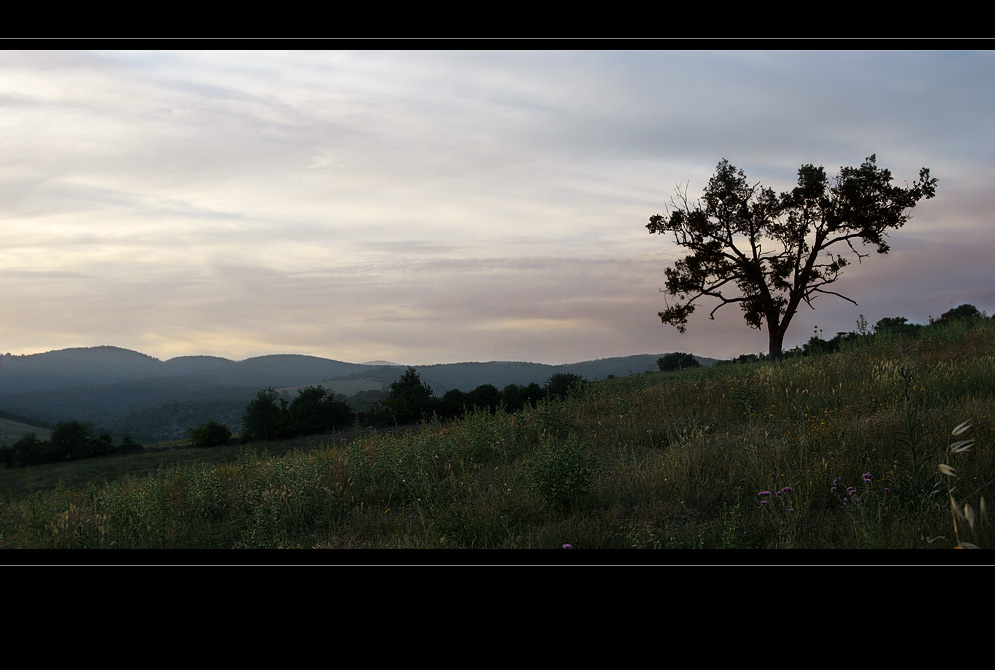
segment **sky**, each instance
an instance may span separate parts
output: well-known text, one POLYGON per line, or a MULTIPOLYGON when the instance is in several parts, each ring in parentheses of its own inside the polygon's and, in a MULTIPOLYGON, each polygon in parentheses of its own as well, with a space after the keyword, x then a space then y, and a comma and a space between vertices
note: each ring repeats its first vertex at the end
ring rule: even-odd
POLYGON ((857 320, 902 316, 921 324, 964 302, 995 313, 995 266, 989 259, 995 240, 995 51, 580 50, 446 51, 349 51, 0 51, 0 353, 28 354, 72 347, 113 345, 156 356, 211 355, 234 359, 293 352, 352 362, 387 360, 409 365, 504 360, 560 364, 615 356, 680 351, 717 359, 767 351, 766 331, 748 328, 736 304, 707 317, 715 303, 703 301, 683 334, 660 322, 666 268, 688 252, 644 227, 653 214, 665 214, 679 187, 697 198, 723 158, 775 192, 792 188, 801 164, 823 165, 831 175, 874 154, 900 185, 914 181, 923 166, 939 179, 936 198, 919 202, 906 226, 889 235, 891 251, 849 266, 833 288, 860 304, 825 295, 799 310, 784 347, 857 329, 857 320))

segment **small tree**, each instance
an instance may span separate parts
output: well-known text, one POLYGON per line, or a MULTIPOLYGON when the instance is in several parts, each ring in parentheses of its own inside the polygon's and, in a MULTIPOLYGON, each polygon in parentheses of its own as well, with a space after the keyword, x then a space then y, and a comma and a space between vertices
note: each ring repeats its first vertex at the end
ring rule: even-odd
POLYGON ((232 435, 230 430, 227 426, 212 420, 195 427, 188 430, 193 446, 204 447, 208 447, 221 446, 227 444, 231 441, 232 435))
POLYGON ((298 395, 290 404, 289 411, 293 432, 303 434, 314 434, 326 432, 349 423, 351 419, 352 413, 348 406, 343 402, 337 399, 321 386, 308 386, 298 391, 298 395))
POLYGON ((859 261, 870 254, 860 252, 854 243, 874 246, 880 254, 888 253, 887 232, 901 227, 910 218, 909 211, 921 199, 934 197, 937 181, 923 167, 918 180, 908 188, 893 186, 891 172, 877 167, 874 154, 858 167, 844 167, 831 182, 823 168, 804 164, 798 171, 798 186, 777 196, 772 189, 749 184, 744 173, 722 159, 704 191, 702 202, 692 205, 680 190, 669 216, 653 215, 646 227, 651 234, 672 234, 675 243, 691 252, 666 270, 666 293, 679 299, 659 314, 661 321, 683 332, 699 298, 714 298, 720 300, 709 316, 726 304, 739 303, 749 327, 767 326, 770 358, 781 358, 785 332, 802 301, 810 306, 818 294, 831 294, 857 304, 851 299, 827 288, 850 262, 839 251, 849 249, 859 261))
POLYGON ((57 461, 78 459, 90 455, 89 442, 91 438, 91 431, 89 426, 77 421, 59 422, 52 431, 49 441, 49 452, 51 460, 57 461))
POLYGON ((546 396, 565 397, 574 389, 580 387, 588 381, 581 375, 570 373, 556 373, 551 376, 547 382, 545 388, 546 396))
POLYGON ((874 329, 875 334, 910 335, 914 334, 922 327, 918 325, 908 323, 906 317, 886 317, 881 319, 875 324, 874 329))
POLYGON ((466 402, 469 407, 493 411, 501 404, 502 398, 502 393, 493 384, 483 384, 475 388, 467 394, 466 402))
POLYGON ((676 371, 688 368, 699 367, 700 363, 693 355, 682 352, 672 352, 658 359, 657 364, 661 371, 676 371))
POLYGON ((272 439, 285 436, 289 431, 289 414, 286 401, 281 398, 273 387, 258 392, 256 396, 245 408, 242 419, 242 427, 243 437, 263 439, 272 439))
POLYGON ((374 405, 370 410, 368 415, 370 419, 381 423, 390 422, 400 424, 417 422, 430 417, 433 411, 437 409, 438 403, 430 387, 422 382, 418 373, 413 367, 408 367, 404 374, 389 386, 390 392, 388 396, 374 405))
POLYGON ((947 323, 955 321, 980 318, 984 315, 974 306, 969 304, 962 304, 942 314, 939 321, 947 323))

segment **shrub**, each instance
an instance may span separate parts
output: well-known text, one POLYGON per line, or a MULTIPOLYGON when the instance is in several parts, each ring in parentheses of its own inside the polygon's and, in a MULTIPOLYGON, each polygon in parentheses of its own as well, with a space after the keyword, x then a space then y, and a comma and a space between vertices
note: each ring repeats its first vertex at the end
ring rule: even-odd
POLYGON ((244 436, 251 438, 272 439, 284 436, 288 433, 289 415, 286 401, 279 397, 277 392, 273 387, 258 392, 256 398, 247 405, 244 411, 242 419, 242 431, 244 436))
POLYGON ((677 371, 688 368, 699 367, 700 363, 693 355, 682 352, 674 352, 661 357, 657 362, 660 371, 677 371))
POLYGON ((594 457, 586 452, 586 448, 575 435, 571 435, 564 441, 557 443, 547 433, 539 450, 529 458, 526 467, 528 477, 534 489, 549 503, 559 507, 567 507, 573 504, 579 496, 584 495, 593 475, 594 457))
POLYGON ((189 430, 189 435, 194 446, 203 447, 208 447, 219 446, 227 444, 231 441, 232 434, 228 427, 215 421, 211 420, 189 430))
POLYGON ((583 376, 570 373, 556 373, 550 377, 545 388, 546 395, 552 397, 565 397, 572 391, 584 385, 587 381, 583 376))

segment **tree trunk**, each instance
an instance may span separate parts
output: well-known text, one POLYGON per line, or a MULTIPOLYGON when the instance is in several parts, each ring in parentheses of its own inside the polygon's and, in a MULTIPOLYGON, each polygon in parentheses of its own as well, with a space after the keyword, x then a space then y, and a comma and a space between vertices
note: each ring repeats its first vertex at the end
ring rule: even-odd
POLYGON ((769 348, 768 355, 770 359, 776 360, 782 357, 783 340, 785 334, 786 328, 782 327, 777 327, 768 325, 769 337, 769 348))

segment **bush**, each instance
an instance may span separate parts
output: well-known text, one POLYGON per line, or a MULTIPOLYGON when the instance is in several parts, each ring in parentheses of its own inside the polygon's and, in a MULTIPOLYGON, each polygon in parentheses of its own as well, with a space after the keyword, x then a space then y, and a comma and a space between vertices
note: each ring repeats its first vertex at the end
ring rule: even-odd
POLYGON ((682 352, 674 352, 661 357, 657 362, 660 371, 677 371, 688 368, 699 367, 700 363, 693 355, 682 352))
POLYGON ((290 429, 295 434, 303 434, 307 435, 323 433, 349 424, 352 419, 352 412, 344 402, 338 400, 321 386, 308 386, 298 391, 298 395, 289 406, 290 429))
POLYGON ((546 385, 545 390, 545 394, 550 397, 557 397, 564 398, 572 391, 583 386, 587 380, 581 375, 569 373, 556 373, 551 376, 546 385))
POLYGON ((242 428, 243 436, 250 438, 271 439, 282 437, 288 433, 289 415, 286 401, 279 397, 277 392, 273 387, 258 392, 256 398, 246 406, 242 419, 242 428))
POLYGON ((576 436, 572 435, 562 442, 557 442, 547 433, 538 452, 529 458, 527 466, 528 477, 534 489, 550 504, 560 507, 568 507, 580 496, 585 494, 592 478, 594 466, 594 457, 588 454, 585 447, 576 436))
POLYGON ((228 427, 212 420, 207 422, 189 430, 190 437, 194 446, 205 447, 221 446, 229 443, 232 438, 232 434, 228 427))

